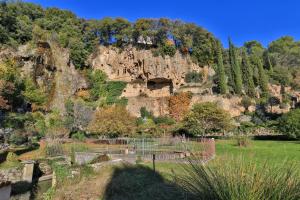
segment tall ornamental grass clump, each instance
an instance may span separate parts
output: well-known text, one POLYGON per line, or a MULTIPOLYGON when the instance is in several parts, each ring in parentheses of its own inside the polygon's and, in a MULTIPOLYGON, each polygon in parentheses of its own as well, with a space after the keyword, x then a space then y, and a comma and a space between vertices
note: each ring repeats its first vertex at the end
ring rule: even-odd
POLYGON ((241 159, 232 159, 221 161, 223 162, 217 161, 208 165, 199 164, 193 161, 183 165, 184 173, 178 177, 178 181, 185 191, 193 197, 190 199, 205 200, 256 200, 260 199, 273 200, 300 200, 300 176, 299 169, 294 164, 288 163, 284 163, 274 166, 267 163, 259 165, 252 161, 246 161, 240 158, 241 159))

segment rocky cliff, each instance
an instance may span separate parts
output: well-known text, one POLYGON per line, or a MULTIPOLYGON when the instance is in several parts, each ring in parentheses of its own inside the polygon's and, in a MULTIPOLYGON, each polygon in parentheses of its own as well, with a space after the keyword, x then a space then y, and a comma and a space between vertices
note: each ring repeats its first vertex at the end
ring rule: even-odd
POLYGON ((37 86, 40 88, 48 95, 47 110, 56 109, 64 113, 65 109, 64 103, 65 103, 67 99, 73 96, 77 90, 88 87, 87 83, 83 75, 81 75, 79 71, 77 71, 69 59, 69 51, 66 49, 60 48, 54 44, 52 44, 45 42, 39 42, 35 45, 29 44, 21 46, 16 50, 14 49, 6 49, 0 52, 0 61, 8 58, 15 60, 20 68, 22 76, 31 77, 37 86))
MULTIPOLYGON (((88 58, 88 64, 94 69, 99 69, 105 72, 111 81, 123 81, 127 83, 126 87, 123 91, 121 96, 128 98, 127 108, 134 116, 139 116, 139 111, 141 107, 145 107, 156 116, 169 114, 169 103, 168 98, 178 92, 191 92, 193 95, 190 106, 198 102, 217 102, 224 109, 230 112, 231 116, 240 116, 244 111, 240 97, 234 97, 227 98, 220 95, 214 94, 212 89, 214 85, 212 79, 215 73, 211 67, 205 66, 200 66, 194 63, 189 56, 185 56, 178 52, 173 57, 165 56, 155 56, 151 50, 131 48, 122 49, 111 47, 99 46, 95 52, 88 58), (202 80, 197 83, 186 83, 186 75, 191 72, 202 73, 202 80)), ((61 48, 56 45, 45 42, 38 42, 34 47, 27 45, 20 46, 17 50, 5 49, 0 51, 0 60, 6 58, 13 58, 18 61, 23 75, 32 77, 35 83, 49 95, 47 109, 57 109, 63 113, 65 110, 65 103, 67 99, 73 97, 78 90, 88 88, 87 81, 80 71, 75 69, 74 65, 70 62, 68 49, 61 48)), ((273 96, 281 98, 280 92, 281 90, 280 86, 270 85, 270 91, 273 96)), ((272 108, 276 112, 286 112, 289 108, 279 108, 279 105, 272 108)), ((81 105, 79 110, 78 117, 81 113, 81 110, 87 110, 81 105)), ((295 93, 296 102, 299 100, 300 94, 295 93)), ((285 88, 286 91, 291 92, 291 88, 285 88)), ((91 115, 92 110, 88 108, 88 113, 91 115)), ((84 116, 85 121, 89 119, 89 116, 84 116)), ((253 110, 256 108, 249 108, 253 110)))

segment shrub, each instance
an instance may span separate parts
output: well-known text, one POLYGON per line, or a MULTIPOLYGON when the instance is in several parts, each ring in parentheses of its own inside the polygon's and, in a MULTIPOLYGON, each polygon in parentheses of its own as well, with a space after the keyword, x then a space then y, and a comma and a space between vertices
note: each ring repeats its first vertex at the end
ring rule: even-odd
POLYGON ((236 199, 251 200, 258 199, 295 200, 300 198, 299 188, 300 182, 300 175, 299 170, 295 165, 288 163, 279 164, 275 166, 267 163, 262 165, 259 165, 252 161, 247 161, 243 159, 230 159, 226 158, 226 160, 222 160, 222 162, 216 162, 211 165, 205 165, 190 161, 189 164, 183 165, 184 173, 177 178, 179 184, 183 187, 185 191, 193 195, 193 199, 206 200, 223 200, 236 199))
POLYGON ((74 133, 73 133, 71 137, 73 139, 75 139, 81 141, 85 141, 86 137, 84 132, 78 131, 74 133))
POLYGON ((9 143, 17 145, 21 145, 27 142, 28 142, 28 136, 20 131, 15 131, 15 132, 11 134, 9 139, 9 143))
POLYGON ((287 135, 288 137, 296 139, 300 139, 300 109, 295 109, 283 115, 279 120, 278 126, 278 130, 283 134, 287 135))
POLYGON ((59 156, 64 154, 62 144, 60 142, 56 141, 50 141, 52 142, 48 142, 46 146, 46 153, 47 155, 52 157, 59 156))
POLYGON ((176 47, 174 45, 166 44, 160 47, 160 52, 162 56, 167 55, 171 57, 173 57, 175 55, 176 51, 176 47))
POLYGON ((16 154, 12 152, 10 152, 7 154, 6 161, 9 162, 18 162, 18 158, 16 154))
POLYGON ((201 73, 195 72, 190 72, 186 74, 185 77, 185 82, 190 83, 198 83, 202 82, 203 78, 203 75, 201 73))
POLYGON ((253 104, 252 101, 252 99, 250 97, 246 96, 244 96, 241 101, 241 105, 245 108, 245 112, 247 112, 249 107, 253 104))
POLYGON ((161 124, 172 125, 176 123, 176 121, 174 119, 167 116, 158 116, 160 117, 156 117, 152 120, 154 120, 155 124, 161 124))
POLYGON ((251 144, 251 140, 246 136, 240 135, 241 136, 236 136, 236 142, 239 147, 247 147, 251 144))

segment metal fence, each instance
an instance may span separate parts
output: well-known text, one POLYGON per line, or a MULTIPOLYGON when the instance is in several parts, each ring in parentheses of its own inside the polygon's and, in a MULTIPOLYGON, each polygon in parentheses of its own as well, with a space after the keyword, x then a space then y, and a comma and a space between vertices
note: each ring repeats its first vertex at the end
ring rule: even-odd
POLYGON ((215 154, 215 143, 214 139, 197 138, 171 137, 167 138, 127 138, 105 139, 101 139, 90 141, 89 142, 96 144, 100 144, 101 148, 94 148, 93 152, 104 154, 108 154, 117 156, 122 157, 136 157, 138 156, 145 160, 152 159, 152 155, 155 154, 157 160, 173 160, 180 159, 188 157, 192 155, 199 157, 205 160, 211 159, 215 154))

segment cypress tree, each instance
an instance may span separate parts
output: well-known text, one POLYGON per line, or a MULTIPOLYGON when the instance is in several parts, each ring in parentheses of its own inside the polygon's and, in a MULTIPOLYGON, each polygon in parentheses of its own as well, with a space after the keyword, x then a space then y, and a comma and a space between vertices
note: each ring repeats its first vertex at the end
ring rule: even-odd
POLYGON ((244 49, 242 56, 242 67, 243 77, 244 85, 246 92, 247 95, 251 97, 255 97, 255 87, 253 77, 253 68, 251 64, 250 63, 249 58, 245 50, 244 49))
POLYGON ((234 90, 236 94, 241 95, 242 93, 242 88, 243 86, 242 81, 242 77, 241 72, 240 65, 237 59, 236 50, 236 49, 230 39, 229 40, 229 59, 231 67, 233 86, 234 90))
POLYGON ((267 61, 267 64, 268 68, 271 73, 273 72, 273 68, 270 58, 269 54, 267 52, 267 59, 266 57, 267 61))
POLYGON ((217 65, 218 63, 217 69, 218 87, 221 94, 226 94, 228 90, 227 84, 226 81, 225 68, 224 70, 223 58, 221 45, 219 41, 217 43, 217 65))
POLYGON ((258 69, 259 81, 259 85, 261 89, 263 96, 265 96, 265 98, 268 94, 268 78, 263 67, 263 64, 260 58, 256 56, 255 57, 255 63, 258 69))

